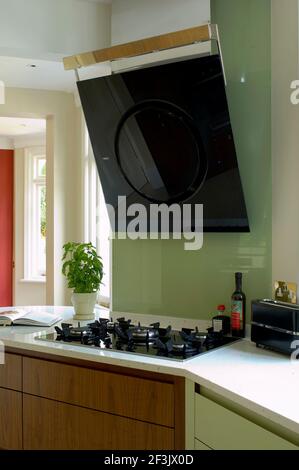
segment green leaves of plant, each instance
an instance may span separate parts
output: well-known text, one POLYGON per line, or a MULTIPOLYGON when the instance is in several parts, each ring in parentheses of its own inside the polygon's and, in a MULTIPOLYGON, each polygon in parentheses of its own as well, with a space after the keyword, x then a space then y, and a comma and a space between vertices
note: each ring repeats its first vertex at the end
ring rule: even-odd
POLYGON ((82 243, 68 242, 63 247, 64 252, 63 254, 62 261, 64 261, 62 268, 62 272, 66 277, 68 281, 68 287, 74 289, 74 293, 88 293, 95 292, 99 289, 103 276, 103 265, 101 257, 97 253, 95 247, 90 243, 82 243))

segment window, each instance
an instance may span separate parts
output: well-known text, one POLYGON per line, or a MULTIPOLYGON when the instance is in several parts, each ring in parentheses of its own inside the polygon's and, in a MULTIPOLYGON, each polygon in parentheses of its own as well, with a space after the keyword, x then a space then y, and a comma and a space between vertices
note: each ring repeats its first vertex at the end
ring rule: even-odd
POLYGON ((24 187, 25 191, 24 204, 25 202, 24 219, 25 247, 24 253, 25 255, 24 264, 24 278, 27 280, 33 280, 40 281, 45 280, 46 272, 46 151, 44 147, 34 147, 25 150, 25 183, 24 187))
POLYGON ((87 130, 85 128, 84 175, 84 236, 85 242, 91 242, 97 249, 98 253, 102 258, 104 269, 104 275, 100 289, 99 302, 103 304, 109 304, 111 295, 110 293, 111 283, 111 258, 110 224, 106 206, 100 182, 94 157, 87 130))

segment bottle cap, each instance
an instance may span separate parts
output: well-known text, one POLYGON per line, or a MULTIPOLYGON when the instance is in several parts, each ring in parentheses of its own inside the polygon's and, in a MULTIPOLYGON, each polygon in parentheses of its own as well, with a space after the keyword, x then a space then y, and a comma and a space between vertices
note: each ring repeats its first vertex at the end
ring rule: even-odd
POLYGON ((218 311, 225 311, 226 308, 225 305, 219 305, 217 308, 218 311))

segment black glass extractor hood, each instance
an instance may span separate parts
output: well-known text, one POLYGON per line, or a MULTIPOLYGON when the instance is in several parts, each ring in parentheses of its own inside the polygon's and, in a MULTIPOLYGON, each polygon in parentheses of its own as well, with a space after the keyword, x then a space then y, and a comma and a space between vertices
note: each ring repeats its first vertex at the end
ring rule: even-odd
POLYGON ((204 218, 204 232, 249 232, 249 226, 230 118, 221 63, 218 54, 160 65, 78 82, 78 87, 93 149, 106 202, 118 210, 118 196, 127 196, 127 204, 140 203, 147 207, 153 204, 203 204, 204 218))

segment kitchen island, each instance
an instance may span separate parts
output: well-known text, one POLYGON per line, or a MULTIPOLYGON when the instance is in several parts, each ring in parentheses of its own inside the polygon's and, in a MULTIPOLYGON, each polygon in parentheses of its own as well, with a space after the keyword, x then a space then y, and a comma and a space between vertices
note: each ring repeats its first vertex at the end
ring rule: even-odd
MULTIPOLYGON (((278 354, 258 349, 248 340, 243 340, 185 361, 174 361, 169 359, 115 351, 110 351, 59 342, 49 342, 38 339, 45 334, 45 329, 16 326, 0 328, 0 339, 5 345, 5 365, 0 365, 0 448, 37 449, 261 449, 299 449, 299 408, 297 404, 297 392, 299 385, 299 363, 278 354)), ((73 309, 66 307, 47 307, 47 311, 58 313, 66 321, 72 321, 73 309)), ((100 308, 95 315, 108 318, 108 311, 100 308)), ((132 321, 139 321, 136 314, 132 321)), ((202 323, 201 328, 209 325, 202 323)), ((48 327, 47 332, 54 330, 48 327)))

